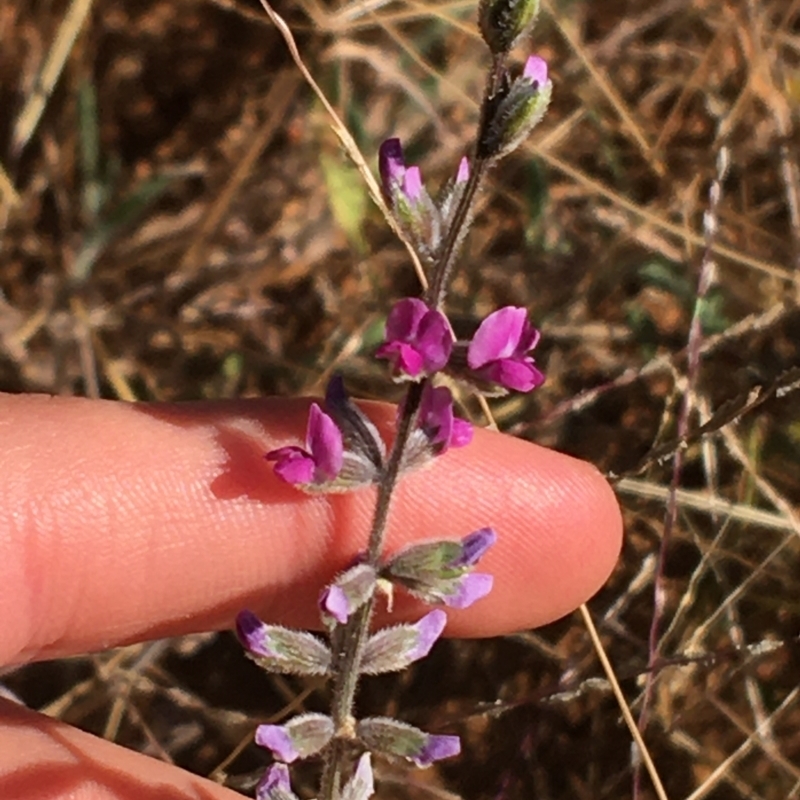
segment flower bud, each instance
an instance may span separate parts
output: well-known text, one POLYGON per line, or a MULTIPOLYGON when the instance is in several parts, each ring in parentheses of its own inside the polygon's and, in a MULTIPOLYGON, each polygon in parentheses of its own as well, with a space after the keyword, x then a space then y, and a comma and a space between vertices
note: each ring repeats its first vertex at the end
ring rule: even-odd
POLYGON ((389 718, 377 717, 363 719, 357 723, 356 731, 359 738, 370 750, 391 756, 398 756, 409 760, 419 767, 426 767, 438 760, 460 754, 460 741, 458 736, 432 735, 405 723, 389 718))
POLYGON ((328 673, 331 662, 331 652, 323 642, 311 634, 264 623, 251 611, 242 611, 237 615, 236 624, 237 636, 252 659, 268 672, 302 675, 324 675, 328 673))
POLYGON ((539 0, 482 0, 479 6, 478 18, 479 30, 494 56, 507 54, 520 39, 530 31, 538 14, 540 4, 539 0))
POLYGON ((496 160, 508 154, 518 147, 542 119, 550 102, 552 91, 552 84, 547 75, 547 63, 539 57, 531 56, 526 63, 523 74, 511 83, 505 82, 495 95, 486 101, 482 114, 482 122, 476 151, 479 158, 496 160))
POLYGON ((323 714, 309 713, 295 717, 284 725, 276 725, 264 724, 257 727, 255 735, 255 743, 270 750, 275 758, 286 763, 314 755, 324 749, 333 737, 334 725, 331 718, 323 714))

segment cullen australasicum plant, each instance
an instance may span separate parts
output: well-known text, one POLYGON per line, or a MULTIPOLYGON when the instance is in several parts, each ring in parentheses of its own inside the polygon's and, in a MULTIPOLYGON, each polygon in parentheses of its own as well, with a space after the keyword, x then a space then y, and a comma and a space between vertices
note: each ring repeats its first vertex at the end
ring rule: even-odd
POLYGON ((463 157, 449 186, 435 199, 425 188, 418 167, 406 165, 400 140, 387 139, 379 150, 379 167, 384 196, 399 226, 425 266, 429 284, 423 297, 400 299, 388 315, 385 337, 375 356, 390 362, 395 380, 409 382, 398 412, 396 437, 389 451, 374 424, 347 396, 340 376, 330 381, 323 404, 311 405, 304 446, 286 446, 266 454, 279 478, 306 492, 339 492, 377 485, 377 498, 370 534, 362 557, 320 592, 319 607, 328 642, 313 634, 266 624, 248 610, 237 615, 237 634, 251 657, 268 672, 327 677, 333 682, 331 713, 305 713, 282 725, 262 724, 256 729, 255 742, 270 751, 275 761, 256 788, 257 800, 294 800, 287 764, 312 756, 323 757, 319 800, 366 800, 375 793, 370 754, 404 758, 421 768, 461 752, 458 736, 430 734, 393 718, 357 718, 354 701, 360 677, 397 671, 426 656, 446 625, 446 612, 436 607, 416 622, 370 632, 373 611, 382 594, 391 610, 392 592, 398 587, 427 604, 465 609, 492 589, 492 576, 473 569, 497 538, 490 526, 455 540, 443 539, 412 545, 390 556, 382 552, 393 493, 401 477, 443 455, 448 449, 467 445, 472 437, 471 424, 455 416, 452 392, 436 382, 442 372, 486 395, 533 391, 545 379, 530 356, 540 337, 523 307, 503 307, 485 318, 470 341, 455 341, 443 307, 453 268, 472 219, 476 194, 488 169, 521 144, 546 111, 552 88, 545 60, 530 55, 521 71, 507 65, 509 51, 530 31, 538 12, 539 0, 481 0, 478 26, 493 55, 471 158, 463 157))

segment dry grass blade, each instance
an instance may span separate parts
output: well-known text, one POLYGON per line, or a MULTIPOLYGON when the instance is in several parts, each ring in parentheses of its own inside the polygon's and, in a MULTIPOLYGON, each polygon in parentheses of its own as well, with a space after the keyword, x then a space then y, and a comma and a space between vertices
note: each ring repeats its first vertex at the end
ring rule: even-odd
POLYGON ((35 131, 72 48, 93 4, 93 0, 72 0, 60 26, 58 32, 40 72, 36 83, 14 125, 11 141, 11 151, 16 157, 20 154, 35 131))
POLYGON ((423 288, 427 288, 427 282, 423 268, 413 248, 403 235, 396 223, 383 198, 381 190, 371 170, 352 136, 304 63, 290 29, 281 16, 277 14, 266 0, 259 1, 282 35, 296 65, 332 120, 332 127, 368 188, 371 197, 392 229, 405 245, 413 264, 418 278, 423 288))

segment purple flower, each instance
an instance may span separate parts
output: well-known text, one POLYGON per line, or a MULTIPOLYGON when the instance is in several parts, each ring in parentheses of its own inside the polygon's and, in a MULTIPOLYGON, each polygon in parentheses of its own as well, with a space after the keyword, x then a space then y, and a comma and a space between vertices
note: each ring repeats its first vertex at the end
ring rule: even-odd
POLYGON ((541 385, 545 379, 543 373, 535 367, 533 358, 526 354, 538 344, 540 333, 528 320, 526 309, 519 307, 508 306, 493 312, 481 324, 469 345, 467 353, 467 364, 481 378, 509 389, 527 392, 541 385))
POLYGON ((461 552, 459 556, 448 564, 449 568, 462 568, 474 566, 495 543, 497 539, 497 534, 491 527, 484 527, 468 535, 461 540, 461 552))
POLYGON ((293 718, 284 725, 261 724, 256 728, 255 743, 272 751, 275 758, 289 764, 299 758, 306 758, 319 752, 327 746, 333 736, 334 726, 331 718, 318 713, 308 713, 293 718))
POLYGON ((374 590, 377 578, 375 568, 365 563, 356 565, 336 578, 334 582, 323 590, 319 599, 319 605, 323 615, 323 620, 327 622, 334 620, 343 625, 347 623, 348 617, 371 598, 374 590))
POLYGON ((548 79, 548 64, 544 59, 538 56, 530 55, 526 61, 523 72, 523 76, 528 78, 540 87, 544 86, 548 79))
POLYGON ((418 377, 421 373, 432 374, 445 366, 449 358, 453 343, 446 317, 439 311, 429 308, 422 300, 415 298, 406 298, 395 304, 387 318, 385 342, 376 352, 377 357, 390 359, 393 363, 396 371, 412 378, 418 377))
POLYGON ((419 418, 419 426, 430 442, 436 449, 437 454, 443 453, 450 447, 459 447, 467 445, 472 440, 473 432, 472 425, 468 422, 455 417, 454 412, 452 395, 448 387, 434 387, 428 384, 423 391, 420 407, 419 418))
POLYGON ((313 403, 310 409, 306 437, 306 447, 287 446, 266 453, 267 460, 275 461, 275 473, 285 481, 295 485, 320 485, 334 481, 342 468, 344 457, 343 438, 341 432, 331 417, 324 413, 317 404, 313 403))
POLYGON ((395 204, 398 194, 402 194, 411 205, 415 204, 421 199, 423 190, 420 171, 418 167, 406 167, 401 142, 396 138, 390 138, 382 143, 379 150, 379 168, 384 196, 390 206, 395 204))
POLYGON ((357 735, 370 750, 388 755, 406 758, 420 767, 428 767, 434 762, 460 753, 460 741, 458 736, 429 734, 408 724, 389 718, 381 717, 365 718, 358 722, 356 728, 357 735))
POLYGON ((466 608, 490 592, 493 584, 492 575, 470 572, 475 564, 496 541, 496 533, 490 528, 483 528, 457 541, 444 540, 412 545, 400 551, 388 562, 383 573, 386 578, 401 585, 413 595, 429 603, 441 603, 454 608, 466 608))
POLYGON ((327 645, 310 633, 293 630, 279 626, 266 624, 250 611, 244 610, 236 616, 236 629, 237 637, 246 649, 251 658, 267 671, 303 675, 323 675, 328 673, 332 659, 331 652, 327 645))
POLYGON ((437 609, 428 613, 416 623, 399 625, 379 631, 367 641, 360 670, 365 674, 374 675, 401 670, 413 662, 426 656, 443 631, 446 624, 446 613, 437 609))

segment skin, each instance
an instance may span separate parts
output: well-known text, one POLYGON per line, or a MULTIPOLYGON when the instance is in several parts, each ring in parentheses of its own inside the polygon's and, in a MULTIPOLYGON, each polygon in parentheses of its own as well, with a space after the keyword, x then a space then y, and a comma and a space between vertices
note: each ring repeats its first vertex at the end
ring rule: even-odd
MULTIPOLYGON (((82 399, 0 395, 0 665, 13 665, 89 652, 134 642, 213 629, 231 629, 236 612, 249 607, 267 621, 310 628, 318 624, 315 601, 321 586, 353 559, 366 542, 374 497, 371 488, 343 495, 308 496, 279 481, 262 455, 268 450, 303 440, 309 402, 272 399, 185 405, 135 405, 82 399)), ((403 480, 390 518, 389 551, 412 541, 461 536, 489 524, 498 531, 498 544, 482 559, 480 570, 494 574, 496 587, 488 597, 466 610, 448 612, 448 635, 467 637, 496 635, 540 625, 568 613, 601 587, 616 562, 623 528, 615 496, 600 474, 589 464, 501 434, 478 430, 470 447, 451 451, 403 480)), ((0 798, 183 800, 187 798, 233 798, 241 796, 169 765, 129 751, 12 704, 0 700, 0 798)), ((395 409, 382 405, 367 405, 368 414, 390 436, 395 409)), ((402 601, 398 616, 418 617, 422 607, 402 601)))

